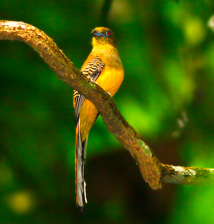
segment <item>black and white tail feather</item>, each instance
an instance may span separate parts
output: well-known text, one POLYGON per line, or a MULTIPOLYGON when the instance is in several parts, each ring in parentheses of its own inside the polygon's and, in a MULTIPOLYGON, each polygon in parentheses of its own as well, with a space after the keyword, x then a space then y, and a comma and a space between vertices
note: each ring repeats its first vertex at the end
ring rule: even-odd
MULTIPOLYGON (((76 182, 76 202, 81 211, 84 211, 85 204, 87 203, 86 190, 86 184, 84 176, 84 168, 86 153, 87 143, 88 137, 84 140, 82 142, 81 135, 81 129, 80 125, 81 121, 80 116, 80 110, 85 98, 84 96, 78 93, 78 91, 74 91, 75 106, 75 110, 76 132, 76 151, 75 155, 76 167, 75 166, 76 172, 76 182)), ((95 58, 91 60, 83 70, 82 73, 87 76, 91 78, 92 81, 96 81, 100 74, 104 66, 104 64, 101 59, 97 56, 95 58)))
POLYGON ((76 148, 76 192, 77 206, 81 209, 79 210, 84 210, 84 206, 87 202, 86 193, 86 183, 84 177, 84 167, 86 154, 87 140, 89 138, 87 138, 83 141, 81 140, 80 127, 80 119, 78 123, 78 128, 76 148))

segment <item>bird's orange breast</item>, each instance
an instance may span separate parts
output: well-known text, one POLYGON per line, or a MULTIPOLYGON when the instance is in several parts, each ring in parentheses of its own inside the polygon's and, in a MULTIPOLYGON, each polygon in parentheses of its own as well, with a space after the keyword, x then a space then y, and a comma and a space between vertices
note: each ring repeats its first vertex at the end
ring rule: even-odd
MULTIPOLYGON (((119 70, 113 68, 109 69, 105 67, 97 80, 98 85, 102 87, 105 91, 109 92, 112 96, 116 93, 122 83, 124 74, 123 69, 119 70)), ((80 112, 80 119, 81 135, 83 140, 86 138, 91 128, 97 117, 98 111, 92 102, 87 99, 85 99, 82 105, 80 112)))
MULTIPOLYGON (((101 73, 96 81, 101 88, 102 86, 102 88, 113 96, 116 93, 120 86, 123 80, 124 76, 124 72, 123 68, 117 49, 111 47, 108 49, 93 49, 93 50, 85 62, 82 67, 83 70, 90 60, 96 56, 100 57, 103 63, 104 63, 104 67, 101 73)), ((92 102, 86 99, 85 99, 81 107, 80 114, 80 125, 82 140, 86 140, 85 139, 88 135, 89 131, 94 123, 97 117, 98 113, 98 111, 92 102)))
POLYGON ((106 65, 97 80, 98 85, 102 87, 105 91, 109 92, 111 95, 112 96, 116 93, 120 86, 123 80, 124 74, 123 68, 118 69, 118 67, 115 68, 111 66, 106 65))

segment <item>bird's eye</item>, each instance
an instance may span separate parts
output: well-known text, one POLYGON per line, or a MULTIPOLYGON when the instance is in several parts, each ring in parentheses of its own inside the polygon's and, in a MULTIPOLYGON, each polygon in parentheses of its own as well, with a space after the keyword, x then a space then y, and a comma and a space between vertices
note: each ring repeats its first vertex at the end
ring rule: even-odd
POLYGON ((106 36, 109 37, 111 36, 111 32, 110 31, 106 31, 106 36))

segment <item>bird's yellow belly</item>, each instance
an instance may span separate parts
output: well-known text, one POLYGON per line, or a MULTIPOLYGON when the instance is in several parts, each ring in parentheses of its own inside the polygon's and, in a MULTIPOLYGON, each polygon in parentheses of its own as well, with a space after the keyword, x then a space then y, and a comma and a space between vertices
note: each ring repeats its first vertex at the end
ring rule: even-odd
POLYGON ((104 68, 103 74, 99 76, 96 82, 97 82, 99 86, 100 86, 106 91, 110 93, 112 97, 115 93, 116 93, 120 86, 123 80, 124 75, 123 73, 123 69, 117 70, 119 69, 112 69, 104 68))
MULTIPOLYGON (((123 69, 118 70, 116 69, 104 69, 100 75, 97 80, 98 85, 102 87, 105 91, 109 92, 112 96, 116 93, 122 83, 124 74, 123 73, 123 69)), ((92 102, 86 99, 85 99, 81 107, 80 114, 80 126, 82 141, 84 141, 88 134, 97 117, 98 113, 98 111, 92 102)))

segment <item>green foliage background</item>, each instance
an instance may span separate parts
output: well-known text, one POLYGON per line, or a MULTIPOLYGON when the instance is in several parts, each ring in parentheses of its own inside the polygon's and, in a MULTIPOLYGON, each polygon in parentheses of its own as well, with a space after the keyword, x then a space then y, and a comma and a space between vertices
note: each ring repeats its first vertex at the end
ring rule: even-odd
MULTIPOLYGON (((173 223, 214 223, 214 193, 213 186, 178 186, 165 184, 162 190, 154 191, 144 182, 134 161, 112 134, 108 132, 100 117, 91 131, 88 144, 86 176, 87 181, 88 203, 85 216, 77 211, 75 204, 74 177, 74 123, 72 101, 73 90, 56 77, 35 51, 24 43, 7 41, 0 41, 0 200, 0 224, 57 223, 173 223)), ((143 0, 136 1, 126 0, 113 0, 108 14, 108 7, 103 7, 104 1, 94 0, 88 1, 60 0, 33 1, 13 0, 1 0, 0 19, 22 21, 32 24, 47 33, 79 69, 92 48, 90 32, 96 26, 107 26, 114 30, 118 41, 118 47, 125 70, 125 79, 121 88, 115 97, 115 101, 124 117, 142 136, 162 162, 176 165, 210 167, 214 167, 214 106, 214 36, 206 24, 214 11, 214 2, 210 0, 203 1, 143 0)))

